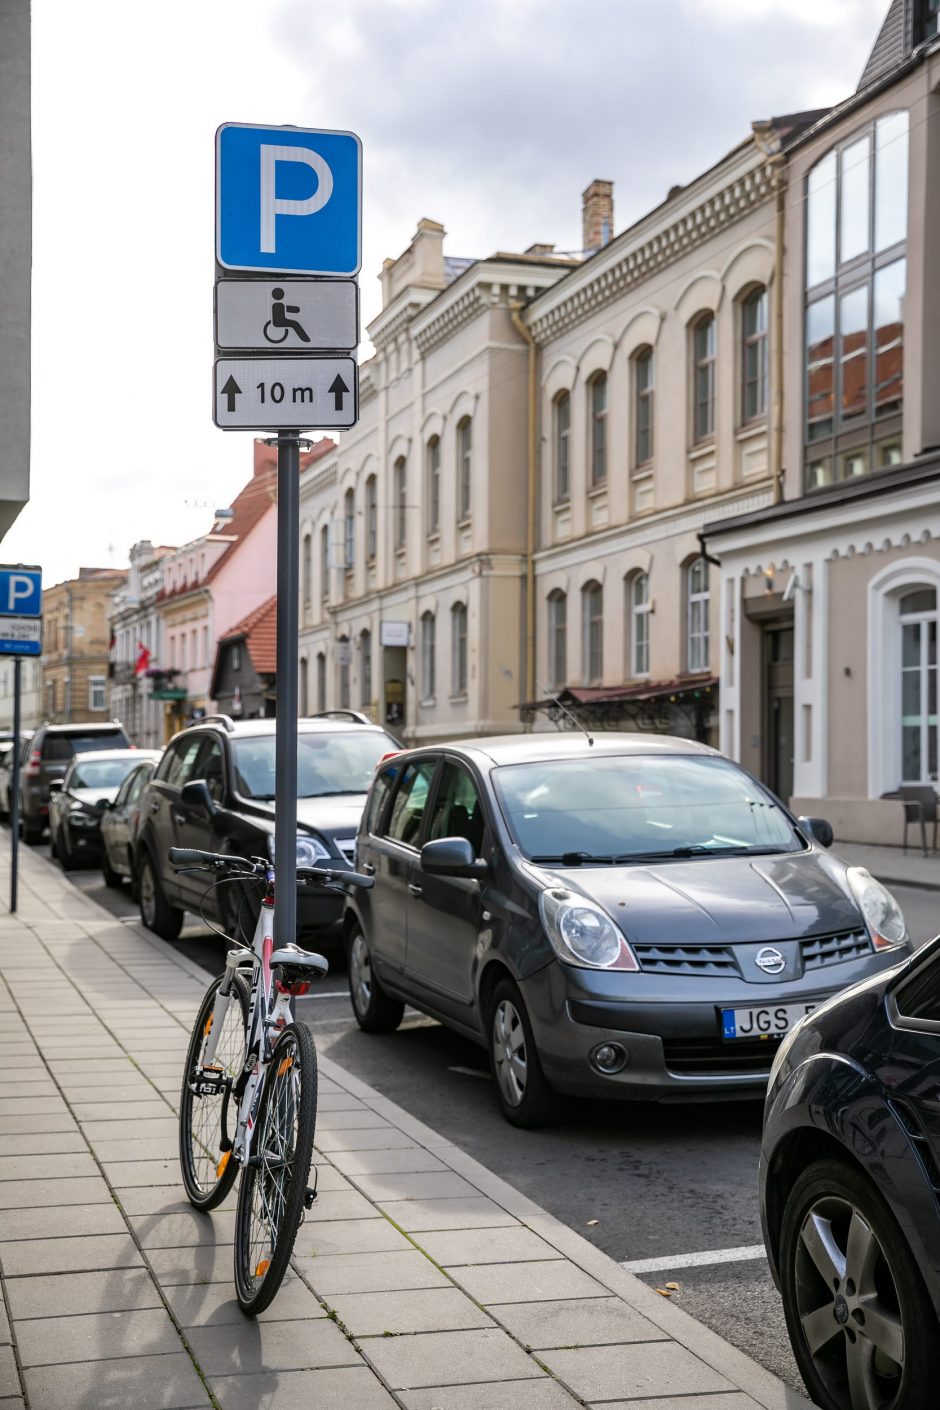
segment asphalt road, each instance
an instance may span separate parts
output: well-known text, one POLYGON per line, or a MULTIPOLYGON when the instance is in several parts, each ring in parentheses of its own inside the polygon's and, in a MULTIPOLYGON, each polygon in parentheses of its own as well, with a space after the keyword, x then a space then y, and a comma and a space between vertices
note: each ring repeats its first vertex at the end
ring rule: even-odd
MULTIPOLYGON (((342 955, 332 951, 330 975, 318 985, 319 994, 299 1001, 301 1014, 314 1031, 320 1050, 463 1148, 618 1261, 657 1260, 659 1266, 638 1274, 653 1286, 680 1285, 670 1294, 684 1309, 799 1390, 802 1386, 789 1346, 780 1303, 763 1257, 714 1262, 715 1255, 761 1243, 756 1183, 761 1121, 761 1103, 617 1107, 583 1102, 557 1128, 534 1132, 516 1131, 501 1118, 483 1050, 410 1009, 396 1034, 364 1036, 354 1023, 345 991, 346 973, 342 955), (684 1259, 691 1254, 707 1256, 691 1267, 684 1259)), ((940 893, 893 887, 917 944, 940 932, 940 893)), ((185 928, 179 948, 212 973, 218 973, 224 945, 195 920, 185 928)), ((75 885, 119 916, 137 912, 127 893, 107 890, 97 870, 71 873, 75 885)))

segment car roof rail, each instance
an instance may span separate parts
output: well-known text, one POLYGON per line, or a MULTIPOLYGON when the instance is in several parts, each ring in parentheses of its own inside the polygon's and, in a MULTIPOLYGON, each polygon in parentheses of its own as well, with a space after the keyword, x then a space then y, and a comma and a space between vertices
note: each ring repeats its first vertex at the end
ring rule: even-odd
POLYGON ((343 719, 362 724, 373 726, 375 722, 363 712, 343 708, 339 709, 319 711, 302 718, 309 719, 343 719))
POLYGON ((213 713, 205 716, 198 720, 194 720, 188 728, 208 724, 221 724, 228 733, 233 733, 235 730, 235 723, 231 717, 222 713, 213 713))

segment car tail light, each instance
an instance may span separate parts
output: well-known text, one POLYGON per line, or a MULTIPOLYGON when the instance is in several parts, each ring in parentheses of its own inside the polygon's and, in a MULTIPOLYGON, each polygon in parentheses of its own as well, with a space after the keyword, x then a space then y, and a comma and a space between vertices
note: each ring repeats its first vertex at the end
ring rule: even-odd
POLYGON ((37 750, 33 750, 25 768, 25 776, 31 778, 38 777, 40 773, 41 753, 37 750))

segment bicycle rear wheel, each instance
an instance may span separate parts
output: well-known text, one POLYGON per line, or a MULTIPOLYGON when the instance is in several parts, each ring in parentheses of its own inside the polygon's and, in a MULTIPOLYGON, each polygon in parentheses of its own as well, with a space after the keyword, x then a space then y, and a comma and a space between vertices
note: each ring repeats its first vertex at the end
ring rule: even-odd
MULTIPOLYGON (((229 1151, 222 1151, 222 1118, 226 1103, 226 1089, 237 1081, 243 1067, 248 1021, 248 990, 243 978, 234 975, 230 1000, 222 1025, 209 1082, 217 1085, 217 1091, 194 1091, 217 994, 222 978, 215 979, 207 990, 193 1029, 186 1058, 180 1105, 180 1160, 182 1177, 188 1198, 195 1207, 208 1211, 222 1202, 231 1189, 239 1170, 229 1151)), ((237 1118, 237 1105, 234 1098, 229 1097, 226 1122, 231 1135, 237 1118)))
POLYGON ((257 1315, 270 1305, 283 1279, 304 1212, 313 1148, 317 1100, 317 1062, 313 1039, 305 1024, 295 1022, 284 1028, 274 1048, 262 1093, 251 1160, 244 1165, 238 1200, 235 1231, 235 1286, 240 1307, 249 1315, 257 1315))

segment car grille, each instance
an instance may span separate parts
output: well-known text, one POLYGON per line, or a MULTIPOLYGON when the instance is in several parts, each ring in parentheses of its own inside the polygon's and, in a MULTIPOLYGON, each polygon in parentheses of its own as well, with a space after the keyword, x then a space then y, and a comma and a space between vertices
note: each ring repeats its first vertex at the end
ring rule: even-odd
POLYGON ((633 947, 639 965, 645 972, 693 975, 716 975, 735 974, 739 973, 732 949, 722 945, 691 945, 635 943, 633 947))
POLYGON ((355 864, 356 842, 356 837, 342 839, 335 839, 335 844, 346 862, 352 866, 355 864))
POLYGON ((741 1075, 751 1072, 762 1075, 768 1073, 779 1045, 777 1040, 740 1040, 724 1042, 718 1038, 705 1038, 663 1039, 663 1045, 666 1069, 677 1075, 741 1075))
POLYGON ((867 934, 862 930, 808 938, 801 941, 801 951, 804 970, 812 970, 865 955, 872 951, 867 934))

